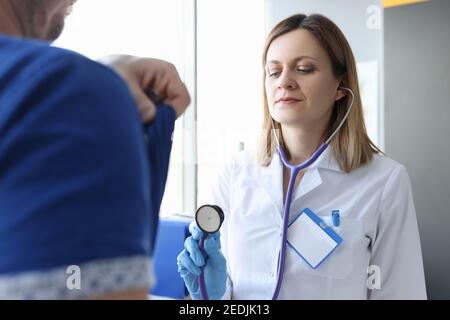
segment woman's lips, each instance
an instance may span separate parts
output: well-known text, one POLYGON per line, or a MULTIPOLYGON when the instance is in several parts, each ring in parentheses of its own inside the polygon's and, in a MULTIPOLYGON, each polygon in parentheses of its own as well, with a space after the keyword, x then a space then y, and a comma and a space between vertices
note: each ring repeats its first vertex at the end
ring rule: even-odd
POLYGON ((282 98, 277 101, 276 104, 285 105, 291 105, 302 101, 304 100, 293 98, 282 98))

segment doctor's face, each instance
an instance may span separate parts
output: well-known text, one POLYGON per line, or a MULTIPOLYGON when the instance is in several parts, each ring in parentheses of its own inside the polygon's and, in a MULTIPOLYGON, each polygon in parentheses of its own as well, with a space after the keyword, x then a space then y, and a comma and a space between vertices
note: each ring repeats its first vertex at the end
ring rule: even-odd
POLYGON ((330 58, 313 35, 305 29, 298 29, 280 36, 273 41, 267 50, 266 63, 265 90, 270 113, 274 120, 285 125, 294 126, 317 123, 322 121, 328 123, 334 102, 342 97, 342 92, 337 90, 340 81, 333 74, 330 58))

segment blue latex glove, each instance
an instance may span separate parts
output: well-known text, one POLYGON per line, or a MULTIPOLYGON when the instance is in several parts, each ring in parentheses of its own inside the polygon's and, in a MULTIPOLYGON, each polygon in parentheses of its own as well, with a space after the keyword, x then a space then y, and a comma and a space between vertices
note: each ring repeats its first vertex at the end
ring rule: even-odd
POLYGON ((193 221, 189 227, 190 232, 192 236, 186 239, 185 244, 185 248, 179 255, 177 259, 178 271, 183 279, 192 299, 197 300, 201 300, 202 298, 199 287, 198 280, 201 273, 201 267, 204 267, 204 275, 207 292, 210 300, 218 300, 222 298, 226 290, 227 271, 226 266, 226 260, 220 249, 220 233, 217 232, 208 236, 204 243, 204 247, 206 254, 205 258, 199 249, 199 240, 205 235, 193 221))

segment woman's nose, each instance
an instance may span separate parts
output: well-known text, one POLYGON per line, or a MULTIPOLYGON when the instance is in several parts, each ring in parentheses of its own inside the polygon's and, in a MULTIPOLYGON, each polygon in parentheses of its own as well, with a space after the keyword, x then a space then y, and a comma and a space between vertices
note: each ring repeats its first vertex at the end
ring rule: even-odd
POLYGON ((277 84, 278 89, 290 89, 288 90, 296 89, 298 86, 297 82, 293 79, 289 77, 287 76, 289 75, 282 75, 279 79, 278 86, 277 84))

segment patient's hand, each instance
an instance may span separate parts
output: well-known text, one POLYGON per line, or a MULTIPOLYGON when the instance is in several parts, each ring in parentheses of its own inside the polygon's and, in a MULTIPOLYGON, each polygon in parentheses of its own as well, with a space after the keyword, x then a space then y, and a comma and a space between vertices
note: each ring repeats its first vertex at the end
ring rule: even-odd
POLYGON ((118 73, 127 84, 137 103, 141 117, 144 123, 150 122, 154 119, 156 112, 155 103, 162 101, 166 104, 174 108, 178 119, 185 111, 190 103, 190 97, 185 85, 181 80, 179 75, 174 65, 168 62, 162 60, 147 58, 142 58, 125 55, 114 55, 103 58, 99 61, 111 68, 118 73))

